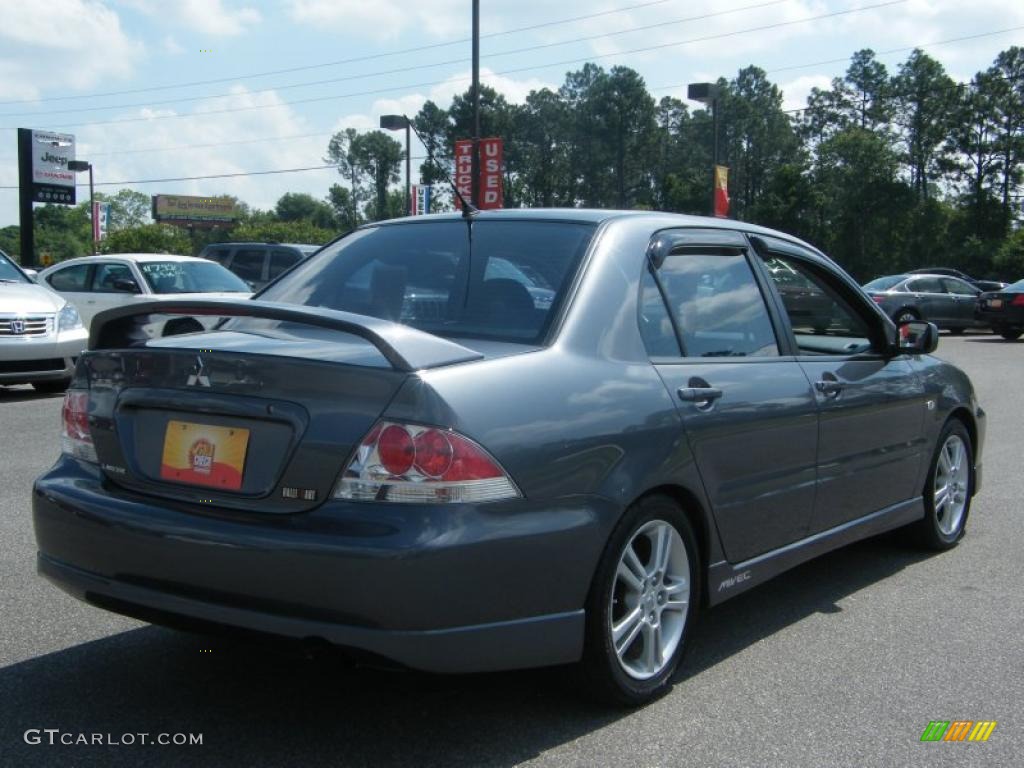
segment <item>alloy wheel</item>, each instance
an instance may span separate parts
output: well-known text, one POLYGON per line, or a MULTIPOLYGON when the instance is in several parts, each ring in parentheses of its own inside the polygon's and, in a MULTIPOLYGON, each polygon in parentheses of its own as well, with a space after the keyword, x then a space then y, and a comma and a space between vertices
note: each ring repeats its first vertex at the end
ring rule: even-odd
POLYGON ((691 596, 690 562, 686 548, 678 531, 669 523, 662 520, 651 520, 639 528, 631 537, 621 552, 613 583, 608 628, 615 653, 623 670, 633 679, 644 680, 657 676, 670 663, 683 635, 691 596))
POLYGON ((939 530, 946 536, 952 536, 959 532, 967 505, 969 488, 969 468, 967 464, 967 450, 960 435, 952 434, 947 438, 940 451, 936 468, 933 495, 933 505, 939 530))

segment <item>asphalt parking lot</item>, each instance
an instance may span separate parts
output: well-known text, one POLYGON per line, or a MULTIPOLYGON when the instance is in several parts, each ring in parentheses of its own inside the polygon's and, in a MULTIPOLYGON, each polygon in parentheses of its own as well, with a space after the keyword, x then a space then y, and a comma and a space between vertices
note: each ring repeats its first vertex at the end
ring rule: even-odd
POLYGON ((60 396, 42 396, 23 386, 0 391, 0 766, 78 765, 417 766, 595 765, 658 766, 1011 766, 1024 754, 1024 575, 1021 556, 1024 434, 1024 343, 1005 343, 989 335, 943 336, 937 354, 967 369, 989 414, 984 491, 975 501, 965 540, 955 550, 934 557, 906 549, 893 535, 863 542, 811 562, 706 614, 672 693, 641 711, 607 711, 588 704, 574 692, 572 677, 561 669, 453 678, 351 668, 331 654, 308 657, 295 648, 239 639, 211 639, 144 625, 80 604, 37 577, 29 503, 30 483, 57 456, 60 396), (73 734, 202 733, 202 746, 26 744, 27 729, 54 729, 73 734), (994 720, 999 723, 986 743, 920 743, 921 732, 931 720, 994 720))

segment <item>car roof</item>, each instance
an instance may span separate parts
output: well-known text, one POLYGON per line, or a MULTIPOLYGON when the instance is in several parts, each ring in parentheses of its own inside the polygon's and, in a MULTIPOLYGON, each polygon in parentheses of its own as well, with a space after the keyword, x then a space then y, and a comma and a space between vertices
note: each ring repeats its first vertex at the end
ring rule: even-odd
MULTIPOLYGON (((819 254, 819 249, 787 233, 738 220, 646 210, 628 210, 573 208, 507 208, 481 211, 473 215, 473 221, 502 220, 555 221, 599 224, 619 220, 629 220, 648 219, 654 228, 693 227, 739 230, 779 238, 802 245, 819 254)), ((462 220, 462 213, 456 212, 405 217, 364 224, 359 229, 371 228, 381 226, 398 226, 421 222, 462 220)))
POLYGON ((64 267, 69 265, 94 263, 114 259, 119 259, 142 263, 148 262, 187 261, 195 261, 197 257, 184 255, 170 254, 111 253, 109 254, 93 255, 68 259, 48 267, 45 271, 49 271, 59 267, 64 267))

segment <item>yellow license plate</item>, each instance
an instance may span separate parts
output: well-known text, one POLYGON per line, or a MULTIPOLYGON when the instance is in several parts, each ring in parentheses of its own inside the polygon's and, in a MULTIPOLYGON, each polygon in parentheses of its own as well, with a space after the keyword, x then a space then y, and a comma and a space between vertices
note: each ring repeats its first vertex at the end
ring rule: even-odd
POLYGON ((249 429, 208 425, 171 420, 166 427, 160 474, 162 479, 228 490, 237 490, 241 488, 249 434, 249 429))
POLYGON ((1001 299, 993 299, 989 301, 989 307, 994 308, 1000 308, 1003 303, 1001 299))

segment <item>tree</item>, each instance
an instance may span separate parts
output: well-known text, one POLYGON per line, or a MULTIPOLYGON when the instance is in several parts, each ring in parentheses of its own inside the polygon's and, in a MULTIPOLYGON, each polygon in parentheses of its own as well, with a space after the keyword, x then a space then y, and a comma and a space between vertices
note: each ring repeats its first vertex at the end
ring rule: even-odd
MULTIPOLYGON (((150 195, 127 188, 123 188, 113 195, 109 195, 99 192, 95 196, 97 201, 108 202, 110 206, 110 218, 109 227, 110 231, 143 225, 151 221, 152 199, 150 195)), ((82 205, 89 206, 88 200, 82 205)))
POLYGON ((996 148, 1001 160, 1000 195, 1005 221, 1010 222, 1016 212, 1012 203, 1015 193, 1020 187, 1023 175, 1022 164, 1024 157, 1024 47, 1014 46, 998 55, 994 64, 986 73, 991 79, 991 87, 994 92, 993 105, 998 132, 996 140, 996 148))
POLYGON ((193 250, 191 240, 180 228, 154 223, 112 231, 102 242, 101 248, 104 253, 148 253, 191 254, 193 250))
POLYGON ((328 190, 328 201, 334 212, 336 221, 341 230, 349 231, 358 227, 361 222, 357 212, 357 208, 354 204, 349 189, 334 183, 328 190))
POLYGON ((275 216, 282 221, 309 221, 317 227, 324 229, 334 229, 337 225, 334 211, 328 203, 318 200, 306 193, 285 193, 277 202, 275 209, 275 216))
POLYGON ((448 112, 432 101, 427 100, 412 121, 417 134, 421 139, 429 155, 420 166, 420 177, 423 184, 431 185, 447 181, 448 174, 444 166, 452 160, 452 147, 450 143, 450 124, 448 112))
MULTIPOLYGON (((361 173, 368 176, 374 193, 375 206, 374 211, 377 220, 389 217, 388 194, 388 186, 399 181, 401 163, 404 157, 404 151, 400 143, 381 131, 377 130, 359 135, 352 141, 351 150, 356 166, 361 173)), ((400 211, 405 206, 399 206, 400 211)))
POLYGON ((353 222, 359 221, 359 209, 362 202, 365 198, 364 189, 361 182, 362 174, 353 147, 359 133, 351 127, 334 134, 328 143, 328 154, 324 161, 336 165, 340 174, 344 180, 348 182, 348 202, 350 209, 348 221, 353 222))
POLYGON ((319 244, 325 243, 332 239, 338 233, 331 229, 325 229, 317 226, 309 220, 293 220, 289 221, 259 221, 243 222, 232 231, 231 239, 236 241, 277 242, 285 242, 319 244))

